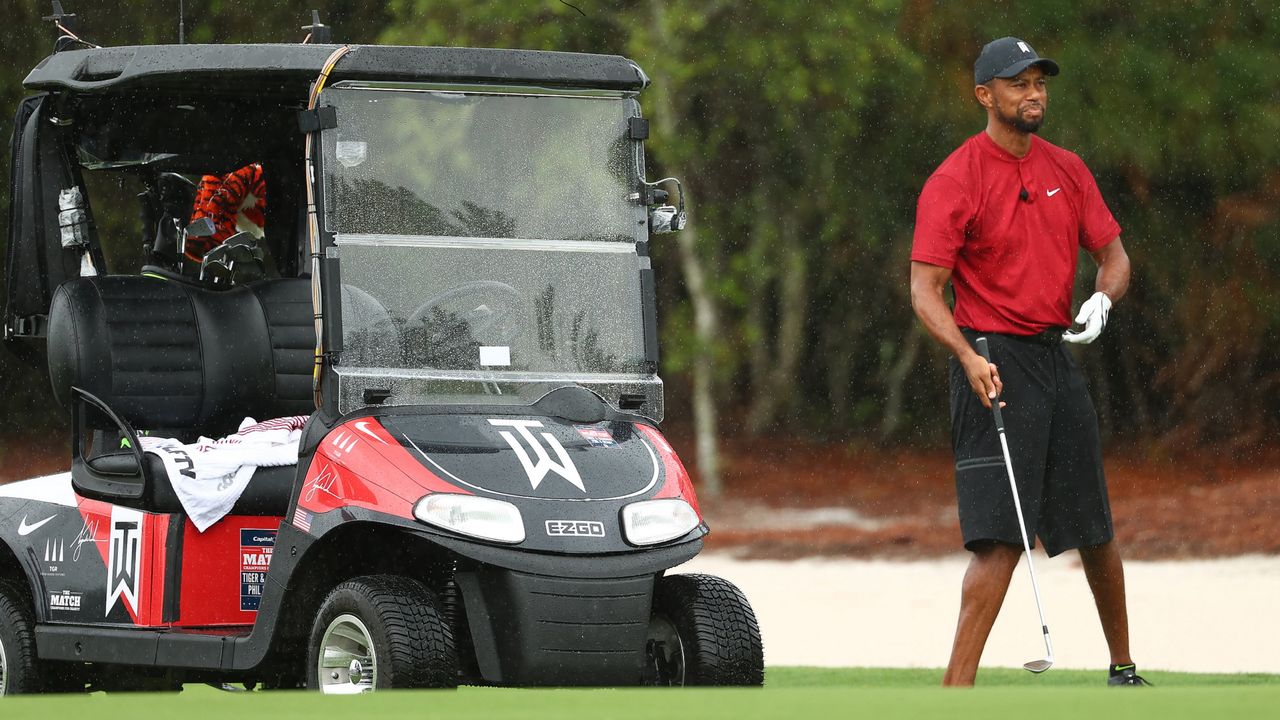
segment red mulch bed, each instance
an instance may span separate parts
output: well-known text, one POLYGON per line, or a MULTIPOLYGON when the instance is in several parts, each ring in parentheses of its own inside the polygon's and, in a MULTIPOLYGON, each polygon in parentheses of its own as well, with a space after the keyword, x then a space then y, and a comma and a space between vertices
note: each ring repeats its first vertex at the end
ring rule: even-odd
MULTIPOLYGON (((784 559, 811 556, 926 558, 962 551, 955 513, 952 462, 949 452, 887 452, 792 441, 730 440, 722 446, 725 485, 722 499, 699 498, 713 532, 706 541, 709 549, 732 549, 747 557, 784 559), (815 519, 803 511, 821 510, 856 511, 857 519, 815 519), (779 515, 798 520, 779 523, 779 515)), ((1280 450, 1243 459, 1199 455, 1183 460, 1145 459, 1140 452, 1111 449, 1107 452, 1107 469, 1118 540, 1126 557, 1142 559, 1202 558, 1257 553, 1280 555, 1280 450)), ((64 437, 5 439, 0 445, 0 483, 65 470, 70 465, 64 437)), ((674 431, 670 438, 693 474, 698 477, 691 437, 674 431)))
MULTIPOLYGON (((701 498, 702 507, 713 530, 706 543, 710 549, 732 549, 745 557, 783 559, 813 556, 916 558, 934 557, 963 551, 954 506, 954 477, 950 452, 917 453, 868 451, 790 441, 729 441, 723 448, 724 499, 701 498), (801 522, 778 528, 768 516, 806 508, 843 508, 855 511, 863 522, 801 522)), ((1144 459, 1139 452, 1112 449, 1105 455, 1117 538, 1126 557, 1138 559, 1183 559, 1280 552, 1280 453, 1263 453, 1247 459, 1200 457, 1176 460, 1144 459)), ((676 436, 671 439, 696 477, 690 438, 676 436)))

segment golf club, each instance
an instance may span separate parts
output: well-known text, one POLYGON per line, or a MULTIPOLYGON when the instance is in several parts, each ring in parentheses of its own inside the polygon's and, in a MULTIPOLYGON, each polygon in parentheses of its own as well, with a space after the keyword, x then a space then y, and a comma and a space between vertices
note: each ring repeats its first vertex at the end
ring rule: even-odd
MULTIPOLYGON (((990 403, 999 437, 1013 498, 1014 505, 1028 564, 1037 609, 1043 634, 1046 650, 1046 658, 1027 662, 1022 667, 1033 673, 1042 673, 1053 665, 1053 653, 1051 640, 1040 598, 1028 536, 1021 508, 1018 490, 1015 479, 998 397, 990 403)), ((976 340, 977 351, 991 365, 991 357, 986 337, 981 337, 976 340)))

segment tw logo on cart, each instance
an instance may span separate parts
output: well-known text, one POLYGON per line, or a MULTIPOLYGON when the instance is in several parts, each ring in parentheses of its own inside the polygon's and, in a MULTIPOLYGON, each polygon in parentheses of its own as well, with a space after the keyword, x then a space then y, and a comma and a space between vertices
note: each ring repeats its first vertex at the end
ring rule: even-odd
POLYGON ((118 600, 123 597, 127 608, 133 613, 137 613, 139 592, 142 581, 140 572, 141 564, 143 529, 143 514, 139 511, 118 507, 112 507, 107 583, 106 614, 110 613, 118 600))
POLYGON ((602 522, 592 521, 546 520, 545 525, 547 535, 552 536, 599 537, 605 537, 604 526, 602 522))
POLYGON ((506 430, 498 430, 499 434, 511 447, 516 454, 530 481, 533 489, 537 489, 548 473, 553 471, 585 493, 585 488, 578 470, 559 441, 552 434, 545 432, 539 433, 540 437, 533 434, 532 429, 545 427, 541 422, 532 420, 488 419, 489 424, 499 427, 507 427, 515 430, 515 434, 506 430), (548 452, 547 446, 554 452, 558 460, 553 460, 548 452), (532 459, 525 445, 531 449, 536 460, 532 459))

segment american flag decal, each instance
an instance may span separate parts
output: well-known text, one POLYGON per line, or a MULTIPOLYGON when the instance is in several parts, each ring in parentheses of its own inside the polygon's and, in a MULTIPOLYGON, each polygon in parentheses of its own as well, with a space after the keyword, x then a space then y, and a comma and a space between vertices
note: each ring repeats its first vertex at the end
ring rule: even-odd
POLYGON ((293 522, 294 525, 305 532, 310 532, 311 526, 312 514, 300 508, 295 511, 293 522))

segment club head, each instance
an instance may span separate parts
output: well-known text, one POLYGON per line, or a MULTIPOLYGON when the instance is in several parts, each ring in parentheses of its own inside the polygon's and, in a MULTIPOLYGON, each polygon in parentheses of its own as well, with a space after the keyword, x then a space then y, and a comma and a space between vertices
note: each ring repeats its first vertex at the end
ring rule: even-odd
POLYGON ((1051 667, 1053 663, 1051 659, 1038 660, 1030 661, 1024 664, 1023 668, 1035 674, 1043 673, 1051 667))

